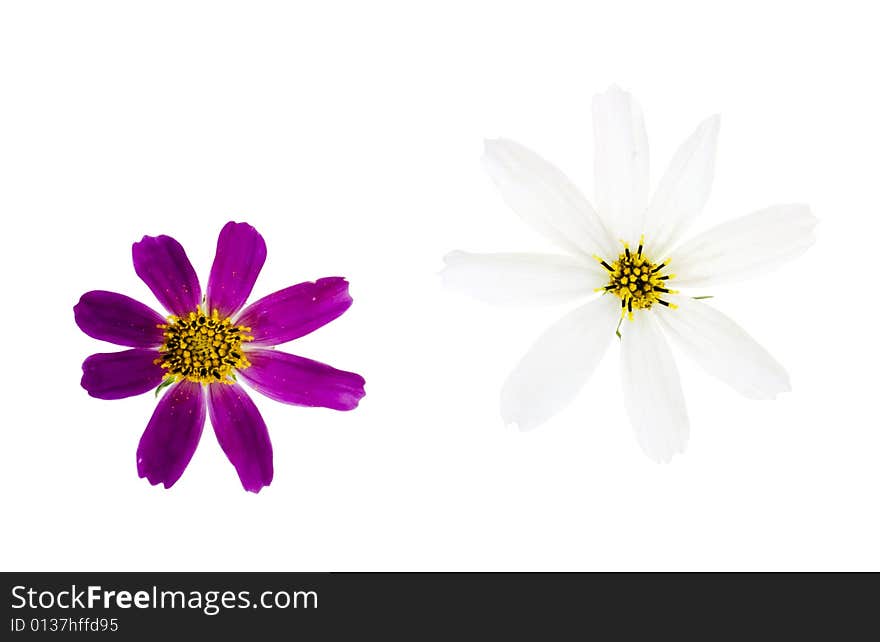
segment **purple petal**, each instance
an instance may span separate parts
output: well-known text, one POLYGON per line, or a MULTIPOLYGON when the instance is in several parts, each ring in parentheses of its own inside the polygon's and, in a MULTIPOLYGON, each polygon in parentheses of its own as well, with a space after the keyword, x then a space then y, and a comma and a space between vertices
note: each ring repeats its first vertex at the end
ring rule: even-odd
POLYGON ((219 443, 229 460, 234 465, 245 490, 257 493, 263 487, 271 483, 273 476, 273 459, 272 448, 266 425, 258 409, 242 387, 238 385, 215 384, 208 386, 208 411, 219 443))
POLYGON ((163 483, 165 488, 169 488, 179 479, 193 456, 201 435, 205 420, 206 412, 205 396, 201 384, 185 381, 181 381, 171 387, 159 402, 141 438, 137 451, 137 464, 139 477, 146 477, 151 484, 163 483))
POLYGON ((163 342, 163 332, 157 325, 164 324, 166 320, 144 304, 124 295, 106 291, 92 291, 84 294, 74 308, 75 320, 82 331, 91 337, 127 347, 147 348, 160 346, 163 342))
POLYGON ((307 282, 292 286, 269 295, 255 302, 246 308, 235 323, 252 328, 250 334, 254 337, 253 343, 259 345, 277 345, 303 336, 319 328, 340 316, 352 305, 352 299, 348 292, 348 283, 343 277, 326 277, 313 282, 307 282))
POLYGON ((173 238, 164 235, 155 237, 146 236, 138 243, 133 244, 132 253, 135 270, 139 277, 143 280, 163 306, 170 312, 179 316, 183 316, 195 310, 201 301, 201 289, 195 272, 182 246, 173 238))
POLYGON ((142 394, 156 387, 161 383, 166 371, 153 362, 160 356, 156 350, 144 349, 133 349, 120 352, 92 354, 82 364, 83 375, 80 383, 90 396, 108 400, 119 399, 142 394))
POLYGON ((253 388, 270 398, 281 402, 304 406, 317 406, 340 410, 350 410, 356 407, 360 399, 365 395, 363 378, 357 374, 336 369, 320 362, 273 350, 257 349, 247 351, 246 355, 252 366, 236 371, 253 388))
POLYGON ((217 309, 221 317, 226 318, 231 316, 240 309, 250 294, 266 258, 266 244, 261 235, 250 224, 229 222, 224 226, 219 235, 216 252, 209 279, 206 298, 209 313, 217 309))

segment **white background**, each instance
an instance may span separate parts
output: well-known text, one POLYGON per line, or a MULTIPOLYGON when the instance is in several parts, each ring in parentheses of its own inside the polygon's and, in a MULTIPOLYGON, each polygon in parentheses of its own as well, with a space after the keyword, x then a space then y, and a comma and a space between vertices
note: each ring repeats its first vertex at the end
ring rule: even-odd
POLYGON ((870 3, 738 2, 615 2, 559 4, 542 2, 246 3, 4 2, 0 13, 0 203, 3 282, 2 569, 183 570, 880 569, 877 294, 879 95, 876 71, 880 50, 870 3), (502 427, 497 395, 508 372, 541 331, 569 309, 497 310, 441 288, 437 274, 447 251, 541 251, 552 249, 505 207, 479 164, 483 137, 508 136, 537 150, 592 195, 591 96, 614 82, 634 92, 646 113, 655 181, 676 147, 703 117, 722 113, 716 184, 699 228, 779 202, 808 202, 821 220, 816 247, 766 278, 717 289, 714 304, 737 319, 788 368, 795 389, 774 402, 750 402, 680 359, 692 427, 688 451, 668 465, 655 465, 640 452, 622 408, 616 344, 576 402, 537 431, 525 435, 502 427), (144 234, 170 234, 183 243, 203 280, 210 269, 217 232, 227 220, 248 220, 266 236, 270 254, 253 296, 330 274, 349 277, 356 304, 342 318, 285 349, 364 374, 368 397, 351 414, 286 406, 257 397, 275 448, 275 482, 257 496, 243 491, 208 426, 189 469, 167 492, 136 477, 135 448, 156 400, 150 395, 113 402, 91 399, 79 385, 81 359, 114 348, 84 336, 74 324, 72 306, 87 289, 111 289, 157 305, 131 268, 130 245, 144 234))

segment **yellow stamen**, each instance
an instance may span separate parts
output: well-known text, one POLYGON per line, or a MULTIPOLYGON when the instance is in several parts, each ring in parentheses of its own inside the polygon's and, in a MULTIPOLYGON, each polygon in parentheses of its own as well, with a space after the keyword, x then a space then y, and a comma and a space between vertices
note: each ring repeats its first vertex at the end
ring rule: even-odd
POLYGON ((166 379, 186 380, 198 383, 235 383, 231 376, 234 369, 244 369, 251 365, 241 348, 241 344, 253 340, 249 327, 235 325, 227 318, 222 320, 216 310, 210 316, 197 309, 184 317, 170 316, 167 324, 160 324, 165 340, 159 351, 161 357, 154 362, 167 370, 166 379))
POLYGON ((614 262, 607 262, 598 256, 594 256, 608 271, 608 284, 600 289, 614 294, 621 299, 621 316, 632 320, 634 310, 649 309, 656 303, 675 310, 676 305, 661 298, 665 294, 678 294, 677 290, 668 289, 669 280, 676 275, 663 273, 672 259, 659 263, 652 262, 645 248, 644 235, 639 240, 638 251, 631 253, 629 244, 621 240, 624 249, 614 262))

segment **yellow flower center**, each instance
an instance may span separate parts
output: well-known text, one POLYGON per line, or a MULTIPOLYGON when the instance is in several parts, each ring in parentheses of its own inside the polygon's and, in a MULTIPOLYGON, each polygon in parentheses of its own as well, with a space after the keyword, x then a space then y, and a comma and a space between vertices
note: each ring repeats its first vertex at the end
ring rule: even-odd
POLYGON ((241 348, 241 343, 253 340, 248 327, 234 325, 229 319, 221 319, 215 310, 210 317, 198 309, 185 317, 169 316, 167 324, 160 324, 166 341, 159 350, 160 356, 155 363, 168 370, 167 379, 172 378, 177 381, 185 379, 196 383, 233 383, 231 376, 233 370, 246 368, 251 365, 241 348))
POLYGON ((649 259, 644 250, 644 237, 639 242, 638 250, 634 253, 630 251, 628 244, 624 242, 624 251, 611 264, 600 257, 595 257, 608 272, 609 284, 596 290, 614 294, 621 299, 622 315, 628 315, 631 321, 634 309, 649 309, 655 304, 660 304, 674 309, 678 306, 663 299, 663 294, 674 294, 678 291, 668 289, 668 281, 676 275, 663 273, 672 259, 667 259, 659 263, 649 259))

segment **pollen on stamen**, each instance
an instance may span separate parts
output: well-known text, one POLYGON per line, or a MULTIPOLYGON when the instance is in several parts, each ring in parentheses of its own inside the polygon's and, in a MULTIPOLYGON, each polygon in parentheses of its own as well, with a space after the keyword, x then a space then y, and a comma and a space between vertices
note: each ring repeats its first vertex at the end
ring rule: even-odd
POLYGON ((248 368, 250 363, 241 348, 242 343, 253 340, 249 327, 235 325, 228 319, 221 318, 215 310, 210 316, 199 309, 184 317, 170 316, 167 324, 160 324, 165 340, 159 351, 160 357, 154 362, 167 370, 166 379, 183 380, 206 384, 215 383, 234 384, 232 376, 234 370, 248 368))
POLYGON ((608 293, 612 293, 621 299, 621 315, 632 320, 634 311, 648 309, 656 303, 674 309, 676 305, 660 297, 665 294, 676 294, 677 290, 668 289, 669 280, 675 277, 672 273, 666 274, 662 271, 670 264, 671 258, 661 262, 653 262, 649 257, 649 248, 643 236, 639 239, 638 250, 634 253, 630 252, 628 243, 622 241, 623 250, 614 262, 609 262, 598 256, 593 257, 608 271, 608 284, 596 290, 608 293))

